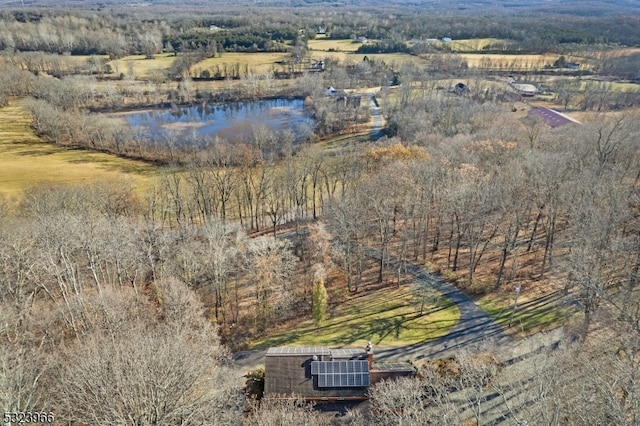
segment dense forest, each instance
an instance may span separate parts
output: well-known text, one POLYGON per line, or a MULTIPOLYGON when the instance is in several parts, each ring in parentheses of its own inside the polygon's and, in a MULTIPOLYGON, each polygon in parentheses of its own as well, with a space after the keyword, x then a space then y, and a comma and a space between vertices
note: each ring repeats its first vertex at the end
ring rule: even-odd
POLYGON ((252 49, 262 50, 283 49, 279 45, 287 41, 295 41, 301 28, 306 28, 305 37, 313 37, 318 26, 326 28, 329 37, 339 39, 363 36, 372 39, 394 42, 416 38, 433 38, 450 37, 455 39, 496 38, 510 41, 506 48, 509 53, 531 53, 564 52, 579 48, 592 49, 600 45, 617 45, 634 46, 640 44, 640 33, 637 16, 586 16, 564 15, 535 15, 530 16, 425 14, 411 9, 390 11, 377 16, 348 9, 339 13, 332 10, 316 11, 312 14, 293 11, 285 15, 255 9, 234 17, 223 11, 197 16, 181 13, 174 15, 154 14, 147 10, 128 15, 123 13, 115 14, 106 11, 50 10, 3 10, 0 32, 0 50, 37 51, 50 53, 93 54, 119 56, 135 53, 155 54, 168 47, 175 50, 193 50, 201 46, 216 44, 229 51, 252 49), (219 27, 221 31, 193 31, 193 29, 207 29, 212 25, 219 27))
MULTIPOLYGON (((51 184, 0 197, 0 406, 5 413, 44 412, 61 424, 173 425, 178 424, 363 424, 634 424, 638 417, 640 336, 640 221, 639 91, 618 88, 638 80, 640 29, 637 16, 595 16, 584 13, 506 13, 484 16, 463 11, 428 14, 412 8, 334 8, 263 8, 180 11, 144 8, 116 9, 106 1, 93 10, 24 7, 0 10, 0 102, 29 116, 29 133, 51 147, 113 154, 114 158, 133 159, 154 167, 152 183, 136 188, 131 179, 51 184), (558 342, 538 343, 537 329, 526 330, 533 349, 513 357, 508 347, 464 348, 453 358, 416 361, 417 376, 372 386, 368 403, 333 418, 294 398, 258 401, 244 386, 247 372, 235 366, 231 355, 278 331, 314 317, 318 324, 343 301, 411 284, 407 265, 418 265, 454 284, 475 301, 492 294, 511 313, 513 288, 530 302, 544 299, 547 327, 560 329, 558 342), (290 132, 258 127, 240 141, 167 130, 155 139, 142 127, 123 126, 114 112, 158 107, 179 108, 275 97, 301 98, 314 123, 310 139, 301 143, 290 132), (327 56, 321 71, 300 68, 319 32, 323 28, 323 41, 373 39, 353 50, 367 59, 349 61, 327 56), (556 128, 528 111, 538 101, 581 119, 556 128), (448 43, 411 43, 411 39, 501 39, 461 53, 448 43), (531 103, 505 82, 508 74, 545 87, 531 103), (240 62, 239 55, 282 54, 287 73, 272 64, 258 72, 259 61, 240 62), (514 64, 510 59, 527 53, 552 56, 546 66, 514 64), (486 59, 474 67, 463 54, 505 54, 509 59, 486 59), (370 138, 373 106, 384 119, 379 138, 370 138), (579 57, 589 68, 569 70, 566 57, 579 57), (342 89, 345 94, 337 99, 325 93, 328 86, 342 89), (325 304, 318 308, 318 289, 326 285, 325 304), (162 68, 143 70, 139 64, 162 64, 162 68)), ((417 294, 419 313, 438 302, 431 294, 417 294)))

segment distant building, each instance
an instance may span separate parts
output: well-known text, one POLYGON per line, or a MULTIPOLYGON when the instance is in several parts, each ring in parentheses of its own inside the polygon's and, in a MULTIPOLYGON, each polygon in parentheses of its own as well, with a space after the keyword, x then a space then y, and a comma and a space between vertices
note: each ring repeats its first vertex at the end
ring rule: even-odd
POLYGON ((310 69, 316 71, 324 71, 325 67, 325 65, 324 61, 317 61, 313 60, 315 61, 310 65, 310 69))
POLYGON ((432 38, 430 38, 422 39, 424 38, 414 38, 409 41, 409 43, 413 45, 422 44, 431 44, 436 43, 440 40, 432 38))
POLYGON ((326 34, 326 28, 322 27, 318 27, 316 30, 316 34, 326 34))
POLYGON ((368 400, 368 387, 384 379, 415 375, 415 369, 407 363, 373 363, 373 349, 370 344, 364 350, 356 348, 334 349, 327 347, 277 347, 268 349, 265 359, 265 397, 283 397, 289 395, 296 395, 306 400, 325 401, 348 400, 368 400))
POLYGON ((459 82, 453 87, 452 92, 458 95, 464 95, 469 93, 470 91, 468 87, 468 86, 461 82, 459 82))
POLYGON ((509 76, 509 82, 512 87, 522 96, 527 97, 533 97, 537 92, 538 94, 538 89, 535 85, 527 83, 519 83, 513 76, 509 76))

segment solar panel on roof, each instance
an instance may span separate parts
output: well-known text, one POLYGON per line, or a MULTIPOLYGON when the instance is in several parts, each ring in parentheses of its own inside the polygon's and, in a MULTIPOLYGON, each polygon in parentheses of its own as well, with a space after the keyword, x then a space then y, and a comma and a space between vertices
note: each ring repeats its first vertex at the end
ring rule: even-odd
POLYGON ((266 356, 275 356, 280 355, 284 356, 289 355, 289 356, 296 355, 329 355, 331 350, 327 347, 271 347, 267 352, 266 356))
POLYGON ((369 372, 368 361, 364 360, 350 360, 346 361, 311 361, 311 374, 343 374, 348 373, 369 372))
POLYGON ((363 383, 362 377, 361 375, 354 375, 354 386, 362 386, 362 381, 363 383))
POLYGON ((361 372, 359 373, 332 373, 318 374, 318 387, 324 388, 327 387, 362 387, 369 386, 370 382, 370 377, 368 372, 361 372))

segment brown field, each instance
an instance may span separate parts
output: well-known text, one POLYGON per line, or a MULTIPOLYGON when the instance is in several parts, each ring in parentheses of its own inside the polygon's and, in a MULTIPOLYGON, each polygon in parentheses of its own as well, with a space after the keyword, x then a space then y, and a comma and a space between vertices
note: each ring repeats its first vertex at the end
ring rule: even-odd
POLYGON ((317 37, 316 39, 308 41, 308 46, 309 50, 314 51, 327 51, 332 50, 338 52, 355 52, 359 47, 362 43, 354 43, 351 39, 339 40, 334 40, 328 39, 324 37, 317 37))
POLYGON ((524 70, 543 69, 545 65, 550 65, 559 58, 555 54, 537 55, 517 55, 495 54, 481 54, 461 53, 460 56, 465 59, 470 68, 483 68, 492 69, 496 68, 503 69, 524 70))
POLYGON ((485 49, 488 45, 496 45, 505 44, 508 42, 505 40, 494 38, 483 38, 481 39, 467 39, 453 40, 450 42, 445 42, 439 41, 435 43, 435 47, 447 48, 454 52, 470 52, 481 51, 485 49))
POLYGON ((126 76, 130 70, 133 71, 133 76, 138 79, 143 79, 147 78, 152 74, 153 70, 163 70, 169 68, 175 59, 173 54, 164 53, 162 54, 155 55, 154 59, 146 59, 144 55, 132 55, 120 59, 114 60, 109 63, 111 66, 113 71, 116 75, 123 74, 126 76))
POLYGON ((217 66, 222 67, 226 66, 230 67, 239 64, 244 67, 246 65, 251 73, 256 74, 262 74, 271 72, 278 67, 275 61, 285 60, 291 56, 288 53, 276 52, 242 53, 232 52, 227 52, 218 57, 206 59, 198 63, 191 68, 192 73, 197 75, 204 70, 213 70, 217 66))
POLYGON ((19 198, 24 191, 44 185, 53 185, 103 182, 127 180, 141 192, 151 184, 155 171, 154 167, 142 162, 123 159, 109 154, 77 149, 68 149, 44 143, 29 128, 30 118, 25 108, 20 101, 14 101, 0 110, 0 190, 0 194, 19 198))

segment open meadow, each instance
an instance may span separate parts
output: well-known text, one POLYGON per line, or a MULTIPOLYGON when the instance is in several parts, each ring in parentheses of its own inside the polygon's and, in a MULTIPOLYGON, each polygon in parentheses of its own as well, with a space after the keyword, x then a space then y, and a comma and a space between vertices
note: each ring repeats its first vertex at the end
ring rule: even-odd
POLYGON ((141 190, 149 186, 155 173, 155 168, 147 163, 120 158, 114 155, 80 149, 69 149, 42 142, 29 127, 31 118, 21 101, 13 101, 7 106, 0 109, 0 193, 12 197, 19 197, 30 189, 44 185, 87 184, 112 181, 128 181, 134 187, 141 190))
POLYGON ((124 76, 131 75, 135 78, 140 79, 145 79, 150 77, 154 72, 167 70, 175 60, 176 56, 175 55, 168 53, 154 55, 151 59, 146 58, 145 55, 134 55, 128 56, 109 62, 113 72, 117 75, 123 74, 124 76))
POLYGON ((256 342, 256 346, 263 347, 287 345, 298 345, 364 346, 369 340, 377 346, 407 345, 436 339, 447 334, 456 323, 460 315, 459 309, 445 297, 433 291, 424 307, 424 315, 420 315, 421 299, 413 292, 410 284, 397 289, 388 288, 358 296, 354 296, 335 306, 329 314, 329 318, 317 326, 310 320, 296 324, 295 328, 291 328, 256 342))
POLYGON ((338 52, 355 52, 362 44, 349 39, 329 39, 322 36, 318 36, 314 39, 308 41, 308 46, 309 50, 315 51, 338 52))
POLYGON ((216 67, 224 68, 236 66, 238 65, 246 69, 253 74, 261 74, 270 73, 278 69, 279 65, 276 62, 285 60, 290 58, 290 54, 279 52, 258 52, 254 53, 232 52, 226 52, 221 55, 212 58, 208 58, 192 66, 191 72, 199 76, 202 71, 207 70, 213 75, 216 67))

